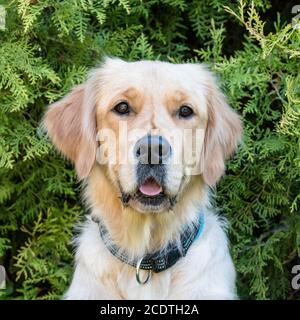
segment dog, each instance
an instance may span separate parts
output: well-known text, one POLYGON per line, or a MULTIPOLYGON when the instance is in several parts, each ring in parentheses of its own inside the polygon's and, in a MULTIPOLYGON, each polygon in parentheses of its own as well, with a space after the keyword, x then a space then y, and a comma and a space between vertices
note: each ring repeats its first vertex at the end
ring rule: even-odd
POLYGON ((106 57, 98 67, 91 71, 85 83, 75 87, 65 97, 49 106, 43 120, 48 135, 59 151, 73 162, 79 179, 84 183, 84 197, 90 212, 82 226, 79 236, 75 238, 76 252, 76 264, 72 282, 63 298, 68 299, 236 299, 236 273, 229 250, 226 232, 228 223, 213 210, 211 203, 211 192, 225 171, 225 161, 236 149, 241 141, 242 127, 240 117, 228 104, 213 75, 204 65, 197 63, 174 64, 166 62, 145 60, 133 62, 127 62, 118 58, 106 57))

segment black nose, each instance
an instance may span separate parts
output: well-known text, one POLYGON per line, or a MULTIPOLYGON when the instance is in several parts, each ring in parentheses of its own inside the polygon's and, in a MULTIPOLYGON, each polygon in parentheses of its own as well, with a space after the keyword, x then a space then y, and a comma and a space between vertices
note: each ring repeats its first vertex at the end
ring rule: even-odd
POLYGON ((170 156, 171 152, 171 147, 167 140, 164 137, 155 135, 147 135, 137 141, 135 148, 135 154, 141 164, 161 164, 165 163, 170 156))

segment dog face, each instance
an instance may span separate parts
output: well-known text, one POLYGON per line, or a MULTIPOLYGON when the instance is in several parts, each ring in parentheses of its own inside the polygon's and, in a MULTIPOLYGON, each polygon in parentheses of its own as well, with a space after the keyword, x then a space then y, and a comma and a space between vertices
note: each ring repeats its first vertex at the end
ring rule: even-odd
POLYGON ((94 166, 99 166, 106 176, 124 204, 139 212, 164 212, 172 209, 189 184, 196 180, 212 186, 216 183, 224 172, 224 161, 235 149, 241 134, 241 124, 238 116, 226 103, 222 94, 217 87, 211 74, 199 64, 174 64, 155 61, 125 62, 118 59, 106 59, 102 66, 94 70, 85 84, 79 86, 61 100, 50 106, 44 120, 47 130, 55 145, 68 157, 75 162, 77 173, 80 178, 87 178, 94 166))

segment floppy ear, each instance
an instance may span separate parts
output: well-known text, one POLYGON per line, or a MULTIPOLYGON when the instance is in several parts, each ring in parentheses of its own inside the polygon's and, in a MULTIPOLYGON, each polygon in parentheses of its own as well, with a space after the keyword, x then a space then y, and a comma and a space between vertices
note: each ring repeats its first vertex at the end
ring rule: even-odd
POLYGON ((48 110, 45 115, 43 122, 50 137, 56 147, 65 155, 75 163, 75 167, 80 180, 87 177, 94 164, 96 157, 96 149, 97 145, 96 140, 96 129, 95 108, 95 104, 91 90, 87 84, 77 86, 67 95, 57 102, 50 105, 48 110))
POLYGON ((207 85, 208 90, 207 95, 207 100, 208 120, 205 135, 203 153, 202 158, 204 162, 203 165, 203 177, 205 182, 210 186, 214 186, 225 172, 225 159, 229 157, 234 151, 240 141, 242 132, 242 126, 240 118, 236 112, 227 104, 224 96, 215 83, 215 81, 210 74, 207 85))

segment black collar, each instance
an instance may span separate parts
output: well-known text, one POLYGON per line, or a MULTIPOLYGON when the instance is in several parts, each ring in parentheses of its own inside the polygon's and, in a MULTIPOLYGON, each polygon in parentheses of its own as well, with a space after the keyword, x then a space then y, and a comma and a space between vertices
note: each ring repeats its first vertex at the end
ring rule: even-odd
POLYGON ((142 259, 137 259, 133 260, 129 259, 128 254, 116 245, 110 240, 108 231, 104 225, 101 221, 96 221, 94 218, 93 221, 97 222, 99 226, 100 235, 104 243, 109 251, 116 257, 123 262, 133 267, 145 270, 151 270, 157 273, 165 270, 169 268, 175 264, 180 258, 185 256, 192 243, 199 237, 203 230, 204 226, 204 214, 200 213, 199 217, 198 222, 190 226, 186 226, 180 236, 180 242, 181 246, 179 246, 175 243, 171 243, 163 250, 159 250, 153 253, 149 253, 145 255, 142 259))

